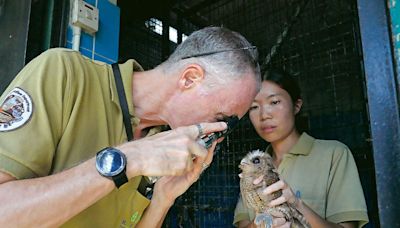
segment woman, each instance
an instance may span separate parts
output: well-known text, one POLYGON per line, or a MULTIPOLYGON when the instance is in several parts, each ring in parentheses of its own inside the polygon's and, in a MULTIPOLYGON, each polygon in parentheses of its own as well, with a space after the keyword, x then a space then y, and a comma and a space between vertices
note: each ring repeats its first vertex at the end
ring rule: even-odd
MULTIPOLYGON (((272 155, 274 164, 283 179, 262 190, 262 194, 270 194, 278 190, 282 190, 282 196, 270 202, 270 207, 287 202, 294 204, 299 211, 304 215, 313 228, 324 227, 361 227, 368 222, 367 209, 354 158, 347 146, 337 141, 329 140, 317 140, 305 133, 300 134, 296 127, 295 117, 301 109, 302 103, 299 87, 293 77, 281 71, 269 71, 264 76, 261 90, 256 97, 249 111, 249 116, 252 123, 257 132, 262 138, 270 143, 265 151, 272 155)), ((244 205, 240 198, 235 211, 234 224, 239 227, 256 227, 253 222, 255 216, 253 212, 244 205)), ((290 223, 281 218, 275 218, 273 227, 290 227, 290 223)), ((256 178, 255 183, 260 182, 262 178, 256 178)))

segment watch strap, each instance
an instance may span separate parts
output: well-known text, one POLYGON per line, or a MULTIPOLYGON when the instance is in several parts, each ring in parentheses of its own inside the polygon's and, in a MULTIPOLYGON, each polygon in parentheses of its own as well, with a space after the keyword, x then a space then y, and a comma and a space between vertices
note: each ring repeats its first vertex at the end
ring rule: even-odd
POLYGON ((118 188, 125 183, 129 181, 128 180, 126 173, 126 164, 127 160, 125 154, 119 150, 115 148, 111 147, 107 147, 97 152, 96 157, 96 168, 99 173, 103 176, 109 179, 113 180, 114 184, 118 188), (119 173, 114 176, 109 175, 109 174, 104 172, 100 164, 105 152, 110 151, 108 150, 113 151, 119 155, 123 161, 123 168, 119 173))
POLYGON ((114 182, 117 188, 118 188, 127 182, 128 182, 128 180, 125 170, 125 168, 122 172, 117 175, 112 177, 112 179, 114 182))

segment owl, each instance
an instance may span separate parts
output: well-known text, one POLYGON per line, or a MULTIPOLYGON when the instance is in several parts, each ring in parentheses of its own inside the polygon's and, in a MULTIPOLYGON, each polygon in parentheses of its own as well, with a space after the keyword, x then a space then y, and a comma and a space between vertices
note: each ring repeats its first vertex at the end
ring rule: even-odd
POLYGON ((272 157, 267 153, 257 150, 255 150, 248 153, 241 161, 239 167, 243 172, 239 174, 240 180, 240 189, 243 202, 247 207, 253 209, 256 213, 255 223, 260 227, 266 227, 270 228, 272 225, 272 217, 284 217, 286 220, 291 222, 291 228, 309 228, 311 227, 302 214, 292 205, 286 202, 280 205, 273 207, 267 207, 268 203, 282 195, 282 191, 277 191, 267 196, 263 195, 258 191, 280 180, 279 176, 273 164, 272 157), (257 178, 263 175, 263 181, 256 185, 252 182, 257 178))

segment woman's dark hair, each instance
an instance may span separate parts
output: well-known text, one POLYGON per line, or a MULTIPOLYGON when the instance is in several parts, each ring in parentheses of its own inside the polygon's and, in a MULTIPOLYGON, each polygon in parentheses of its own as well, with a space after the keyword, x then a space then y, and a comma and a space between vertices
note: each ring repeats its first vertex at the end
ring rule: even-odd
MULTIPOLYGON (((264 72, 262 79, 264 81, 270 81, 275 83, 279 86, 286 91, 287 91, 291 98, 293 105, 298 99, 302 99, 301 95, 301 91, 298 83, 296 79, 290 74, 280 69, 269 69, 264 72)), ((308 130, 308 119, 306 116, 302 115, 300 110, 300 112, 295 116, 295 121, 296 129, 300 132, 302 132, 308 130)))
POLYGON ((282 70, 278 69, 268 69, 263 75, 262 80, 264 81, 266 80, 271 81, 275 83, 281 87, 283 89, 287 91, 290 96, 292 100, 293 104, 299 99, 301 99, 301 92, 298 83, 293 76, 282 70))

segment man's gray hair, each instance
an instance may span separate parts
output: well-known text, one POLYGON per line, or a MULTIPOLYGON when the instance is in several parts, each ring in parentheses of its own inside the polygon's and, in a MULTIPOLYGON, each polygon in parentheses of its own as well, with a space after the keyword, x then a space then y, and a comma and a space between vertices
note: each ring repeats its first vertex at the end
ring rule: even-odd
POLYGON ((254 73, 257 81, 260 81, 260 68, 257 61, 258 55, 257 49, 248 42, 243 36, 238 33, 222 27, 207 27, 192 33, 185 41, 180 44, 172 54, 162 65, 168 69, 179 67, 182 67, 189 63, 196 63, 203 67, 206 72, 211 75, 209 82, 212 84, 221 84, 225 82, 242 76, 247 73, 254 73))

